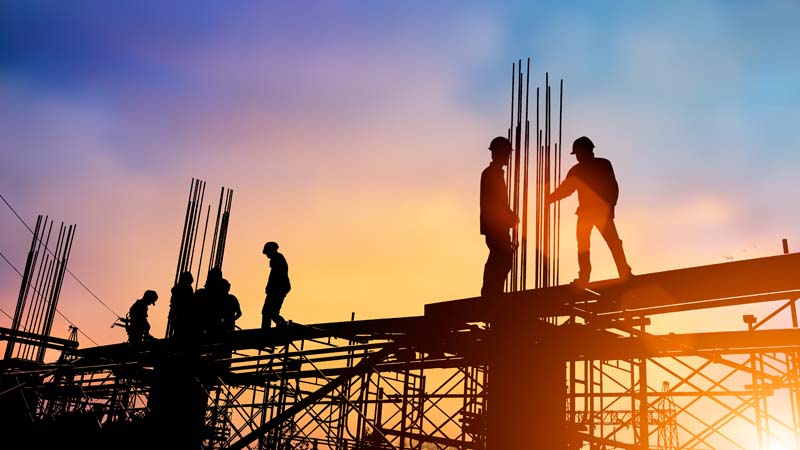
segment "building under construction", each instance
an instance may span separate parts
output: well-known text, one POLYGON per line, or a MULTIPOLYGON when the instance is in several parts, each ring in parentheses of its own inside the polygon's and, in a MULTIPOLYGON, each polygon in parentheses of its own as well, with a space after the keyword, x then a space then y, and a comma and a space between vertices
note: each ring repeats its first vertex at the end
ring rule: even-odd
MULTIPOLYGON (((800 253, 790 253, 786 241, 781 255, 639 275, 630 281, 602 280, 580 289, 559 283, 560 208, 543 200, 561 176, 561 82, 557 120, 551 120, 551 95, 548 77, 542 90, 536 89, 534 131, 528 118, 530 62, 524 74, 520 63, 512 68, 512 120, 507 133, 515 148, 508 174, 509 198, 522 220, 512 233, 517 249, 505 293, 492 298, 476 297, 428 304, 420 316, 230 331, 189 343, 164 338, 134 346, 127 343, 79 348, 76 333, 68 340, 48 336, 72 242, 73 228, 63 226, 51 253, 47 218, 37 223, 11 328, 0 330, 7 347, 0 371, 0 409, 3 413, 3 448, 359 449, 363 450, 456 449, 709 449, 778 450, 800 448, 800 333, 796 303, 800 295, 800 253), (766 317, 744 316, 740 328, 717 332, 653 334, 647 329, 657 316, 766 303, 777 306, 766 317), (56 362, 44 362, 45 348, 61 352, 56 362), (533 264, 528 268, 529 222, 533 264), (537 175, 529 194, 529 171, 537 175), (533 198, 533 216, 528 219, 528 202, 533 198)), ((204 210, 205 182, 192 180, 176 274, 222 266, 233 192, 222 188, 215 221, 210 227, 211 207, 204 210)))

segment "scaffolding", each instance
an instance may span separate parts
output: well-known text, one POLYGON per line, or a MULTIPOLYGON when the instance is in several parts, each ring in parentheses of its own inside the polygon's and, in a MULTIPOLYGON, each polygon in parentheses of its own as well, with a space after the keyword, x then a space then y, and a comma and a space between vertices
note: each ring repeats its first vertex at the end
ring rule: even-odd
MULTIPOLYGON (((292 324, 282 329, 233 331, 190 347, 163 339, 138 348, 121 344, 81 349, 62 343, 62 351, 70 356, 49 364, 24 361, 3 364, 1 405, 24 410, 27 421, 18 425, 21 431, 32 428, 80 434, 84 440, 145 443, 152 417, 169 417, 170 427, 181 417, 200 417, 197 449, 500 449, 509 442, 567 449, 798 448, 800 331, 797 327, 796 299, 800 296, 800 253, 644 275, 637 286, 622 288, 612 282, 593 283, 592 293, 561 286, 509 293, 494 299, 466 299, 427 305, 425 316, 306 325, 292 324), (669 311, 688 311, 782 300, 779 307, 760 320, 747 315, 742 329, 723 332, 657 335, 647 332, 650 317, 669 311), (686 284, 695 278, 709 281, 700 285, 686 284), (724 285, 714 282, 719 276, 728 280, 724 285), (776 327, 788 320, 792 327, 776 327), (505 327, 510 316, 515 326, 505 327), (20 395, 24 402, 10 401, 20 395)), ((23 436, 30 448, 37 448, 38 434, 23 436)), ((24 336, 5 329, 2 339, 20 339, 24 336)))

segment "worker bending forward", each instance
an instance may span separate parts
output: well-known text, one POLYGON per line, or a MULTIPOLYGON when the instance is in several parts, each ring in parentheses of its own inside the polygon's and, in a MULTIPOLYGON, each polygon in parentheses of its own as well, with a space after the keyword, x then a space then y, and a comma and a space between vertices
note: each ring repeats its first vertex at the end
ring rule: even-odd
POLYGON ((128 334, 129 344, 138 345, 154 339, 149 332, 151 327, 148 321, 148 307, 154 305, 158 298, 157 292, 151 290, 146 290, 141 298, 135 301, 129 310, 128 317, 128 324, 126 330, 128 334))

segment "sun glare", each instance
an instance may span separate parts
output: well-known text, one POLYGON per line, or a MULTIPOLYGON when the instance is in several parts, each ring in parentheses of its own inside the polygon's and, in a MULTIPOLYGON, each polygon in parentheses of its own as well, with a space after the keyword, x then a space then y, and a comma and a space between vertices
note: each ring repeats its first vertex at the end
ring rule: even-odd
POLYGON ((793 450, 790 446, 780 442, 773 442, 769 444, 768 449, 769 450, 793 450))

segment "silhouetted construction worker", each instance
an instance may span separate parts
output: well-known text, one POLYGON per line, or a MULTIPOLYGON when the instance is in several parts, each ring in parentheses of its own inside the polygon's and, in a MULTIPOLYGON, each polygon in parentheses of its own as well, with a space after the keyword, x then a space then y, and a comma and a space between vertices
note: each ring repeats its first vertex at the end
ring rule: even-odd
POLYGON ((222 284, 224 280, 221 268, 215 267, 208 270, 204 287, 197 290, 194 297, 191 326, 195 327, 195 333, 201 335, 207 335, 216 333, 221 330, 221 322, 219 313, 223 295, 222 290, 222 284))
POLYGON ((263 254, 269 258, 270 262, 270 272, 267 284, 265 289, 266 295, 265 301, 262 311, 262 329, 267 329, 271 327, 271 322, 274 321, 278 326, 282 326, 286 325, 286 320, 280 314, 280 310, 282 306, 284 299, 291 289, 291 285, 288 275, 288 265, 283 255, 278 252, 279 245, 274 242, 267 242, 263 248, 263 254))
POLYGON ((149 332, 150 326, 148 319, 148 307, 155 304, 158 298, 157 292, 151 290, 147 290, 140 299, 136 300, 130 308, 128 316, 128 323, 126 329, 128 335, 128 339, 131 344, 137 345, 153 339, 149 332))
POLYGON ((510 141, 504 137, 495 137, 488 146, 491 151, 492 159, 488 167, 482 171, 480 189, 480 231, 485 237, 489 253, 484 269, 483 284, 481 291, 482 296, 493 295, 502 293, 505 281, 512 264, 513 248, 510 237, 509 230, 519 222, 517 215, 509 208, 508 194, 503 167, 508 165, 512 149, 510 141))
POLYGON ((577 190, 579 203, 576 213, 577 217, 576 234, 577 238, 579 273, 578 278, 572 282, 578 285, 585 285, 589 280, 591 271, 590 254, 590 237, 593 226, 597 228, 609 247, 621 279, 626 280, 632 276, 631 269, 627 262, 614 220, 614 212, 619 192, 617 181, 611 163, 606 159, 594 157, 594 143, 586 136, 574 140, 572 153, 579 162, 570 169, 562 183, 550 195, 549 202, 555 202, 568 196, 577 190))
POLYGON ((171 293, 169 317, 169 333, 167 337, 171 337, 175 336, 182 337, 185 332, 186 322, 190 311, 187 311, 195 305, 192 305, 194 290, 192 285, 194 281, 192 273, 188 271, 181 273, 177 284, 171 289, 171 293))
POLYGON ((221 284, 222 290, 221 288, 222 293, 220 305, 220 313, 221 327, 223 331, 231 331, 235 329, 235 322, 242 314, 238 300, 234 295, 230 294, 230 284, 227 280, 223 279, 221 284))

